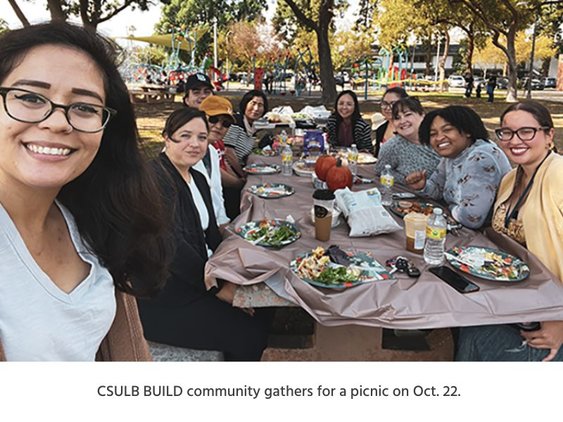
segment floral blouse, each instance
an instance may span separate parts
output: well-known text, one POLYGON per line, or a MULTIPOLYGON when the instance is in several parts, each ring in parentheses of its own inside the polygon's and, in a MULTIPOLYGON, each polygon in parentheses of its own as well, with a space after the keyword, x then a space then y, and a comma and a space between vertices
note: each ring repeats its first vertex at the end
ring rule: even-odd
POLYGON ((453 218, 460 223, 469 228, 480 228, 486 222, 502 177, 511 169, 509 161, 500 148, 493 143, 480 138, 454 158, 442 158, 437 169, 427 181, 426 186, 420 193, 437 200, 443 199, 448 205, 453 218))

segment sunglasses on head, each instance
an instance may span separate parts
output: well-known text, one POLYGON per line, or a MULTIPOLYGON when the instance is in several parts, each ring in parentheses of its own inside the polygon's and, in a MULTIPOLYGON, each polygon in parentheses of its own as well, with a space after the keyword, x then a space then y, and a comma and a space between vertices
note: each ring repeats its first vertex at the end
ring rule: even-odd
POLYGON ((208 118, 208 122, 211 124, 216 124, 220 121, 222 122, 222 126, 225 128, 229 128, 232 124, 233 122, 229 119, 224 118, 219 116, 209 116, 208 118))

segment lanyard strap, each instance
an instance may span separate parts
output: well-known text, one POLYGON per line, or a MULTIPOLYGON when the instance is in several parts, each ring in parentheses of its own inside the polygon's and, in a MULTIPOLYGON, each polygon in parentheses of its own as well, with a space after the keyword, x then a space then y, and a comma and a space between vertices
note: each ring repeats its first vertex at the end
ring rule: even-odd
POLYGON ((508 227, 509 222, 512 218, 517 219, 518 211, 532 187, 534 179, 538 171, 544 162, 550 155, 551 151, 548 151, 547 155, 543 159, 535 170, 530 180, 511 211, 511 212, 506 214, 505 219, 505 227, 508 227))

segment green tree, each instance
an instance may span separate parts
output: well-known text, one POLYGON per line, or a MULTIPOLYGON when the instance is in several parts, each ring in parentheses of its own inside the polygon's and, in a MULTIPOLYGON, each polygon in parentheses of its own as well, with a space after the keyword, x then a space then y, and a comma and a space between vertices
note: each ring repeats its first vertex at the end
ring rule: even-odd
MULTIPOLYGON (((127 8, 144 10, 148 10, 148 6, 151 4, 151 0, 115 0, 111 1, 89 0, 46 0, 46 7, 50 13, 52 21, 66 21, 72 16, 79 16, 84 27, 95 32, 98 25, 112 18, 127 8)), ((20 8, 17 0, 8 0, 17 17, 21 22, 23 26, 30 26, 29 21, 20 8)))
POLYGON ((507 74, 509 81, 506 100, 510 102, 517 101, 517 69, 518 63, 516 55, 516 37, 518 33, 528 27, 541 6, 542 1, 538 0, 520 1, 522 0, 448 0, 452 7, 466 6, 467 10, 481 21, 492 35, 492 43, 503 52, 506 57, 507 67, 507 74))
POLYGON ((10 30, 9 29, 7 22, 0 18, 0 34, 1 34, 10 30))
POLYGON ((168 4, 163 8, 162 15, 157 27, 158 33, 183 32, 187 30, 200 33, 196 44, 195 55, 198 60, 202 58, 212 49, 213 37, 212 25, 216 18, 218 31, 225 31, 230 23, 241 21, 249 22, 258 18, 263 10, 267 8, 267 0, 252 1, 248 0, 238 0, 233 1, 227 0, 170 0, 168 4))
POLYGON ((336 86, 335 82, 329 35, 333 27, 332 25, 335 14, 341 7, 345 7, 348 3, 336 2, 339 0, 284 0, 293 12, 298 22, 316 35, 320 70, 319 74, 321 83, 323 103, 329 105, 333 104, 336 98, 336 86))

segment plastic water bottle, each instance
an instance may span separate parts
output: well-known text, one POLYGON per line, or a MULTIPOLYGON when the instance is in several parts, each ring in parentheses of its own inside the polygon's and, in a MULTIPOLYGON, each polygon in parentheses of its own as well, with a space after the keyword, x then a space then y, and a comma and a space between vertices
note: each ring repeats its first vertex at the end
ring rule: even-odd
POLYGON ((282 147, 282 148, 286 145, 287 145, 288 134, 287 133, 284 128, 284 130, 282 130, 279 137, 280 139, 280 144, 282 147))
POLYGON ((380 176, 380 183, 382 186, 382 190, 381 201, 382 205, 387 206, 391 206, 393 201, 392 194, 392 188, 394 184, 394 177, 391 171, 391 165, 387 164, 382 172, 380 176))
POLYGON ((425 262, 431 265, 441 265, 444 260, 445 244, 447 228, 447 222, 443 215, 442 209, 438 208, 433 208, 433 214, 429 217, 426 228, 426 240, 423 255, 425 262))
POLYGON ((286 144, 283 147, 281 154, 282 164, 282 174, 286 176, 291 176, 292 174, 293 157, 293 153, 291 148, 290 145, 286 144))
POLYGON ((352 144, 348 151, 347 157, 348 161, 348 167, 353 175, 353 176, 357 176, 357 172, 358 150, 356 144, 352 144))

